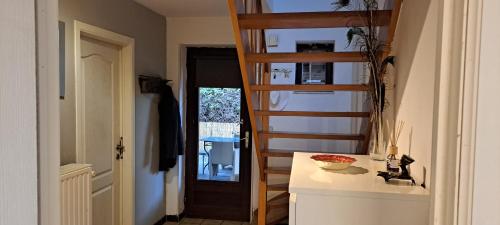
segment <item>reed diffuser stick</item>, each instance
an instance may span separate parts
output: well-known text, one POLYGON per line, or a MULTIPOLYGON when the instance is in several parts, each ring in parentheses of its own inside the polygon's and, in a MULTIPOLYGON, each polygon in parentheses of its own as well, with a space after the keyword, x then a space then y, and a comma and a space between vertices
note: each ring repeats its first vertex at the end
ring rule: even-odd
POLYGON ((398 141, 404 127, 405 123, 404 121, 400 120, 394 123, 392 127, 390 127, 390 124, 388 120, 386 121, 388 129, 389 128, 391 128, 392 131, 389 139, 392 146, 397 146, 398 141))

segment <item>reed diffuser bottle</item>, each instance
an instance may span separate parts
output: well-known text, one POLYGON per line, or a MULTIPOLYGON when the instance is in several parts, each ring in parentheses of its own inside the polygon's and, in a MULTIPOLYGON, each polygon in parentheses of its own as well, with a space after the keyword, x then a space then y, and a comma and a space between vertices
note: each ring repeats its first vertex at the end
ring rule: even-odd
MULTIPOLYGON (((390 145, 387 154, 386 166, 387 171, 392 172, 399 172, 400 161, 397 157, 398 153, 398 148, 397 143, 399 139, 401 133, 404 126, 404 121, 398 121, 397 124, 398 125, 394 124, 391 134, 390 139, 390 145)), ((387 120, 387 126, 389 129, 390 125, 389 122, 387 120)))
POLYGON ((397 157, 398 151, 398 147, 394 145, 390 145, 389 148, 387 158, 387 162, 386 160, 387 166, 387 171, 392 172, 399 172, 399 160, 397 157))

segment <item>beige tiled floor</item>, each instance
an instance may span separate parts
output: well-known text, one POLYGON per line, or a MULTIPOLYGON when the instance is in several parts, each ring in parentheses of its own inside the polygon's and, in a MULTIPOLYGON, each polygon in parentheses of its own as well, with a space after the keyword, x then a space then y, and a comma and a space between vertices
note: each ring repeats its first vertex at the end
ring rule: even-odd
POLYGON ((251 225, 247 222, 228 221, 216 220, 204 219, 184 218, 180 223, 172 222, 168 222, 164 225, 178 225, 176 224, 185 225, 251 225))

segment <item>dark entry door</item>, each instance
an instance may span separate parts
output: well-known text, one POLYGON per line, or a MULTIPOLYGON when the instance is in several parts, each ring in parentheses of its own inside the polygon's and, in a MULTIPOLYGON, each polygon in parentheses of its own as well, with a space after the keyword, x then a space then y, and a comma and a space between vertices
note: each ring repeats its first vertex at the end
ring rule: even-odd
POLYGON ((187 48, 187 70, 188 74, 187 85, 187 114, 186 185, 186 215, 190 217, 229 220, 249 221, 250 211, 251 165, 251 131, 236 50, 232 48, 187 48))

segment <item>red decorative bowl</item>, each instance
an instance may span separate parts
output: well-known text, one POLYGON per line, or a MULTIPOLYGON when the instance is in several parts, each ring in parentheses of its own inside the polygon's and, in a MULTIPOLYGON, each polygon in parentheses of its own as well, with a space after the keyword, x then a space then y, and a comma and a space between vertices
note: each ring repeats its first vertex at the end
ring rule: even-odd
POLYGON ((356 159, 351 157, 339 155, 326 154, 323 154, 319 155, 315 155, 311 156, 311 160, 312 158, 318 166, 324 169, 333 170, 342 170, 348 168, 352 163, 356 162, 356 159))

